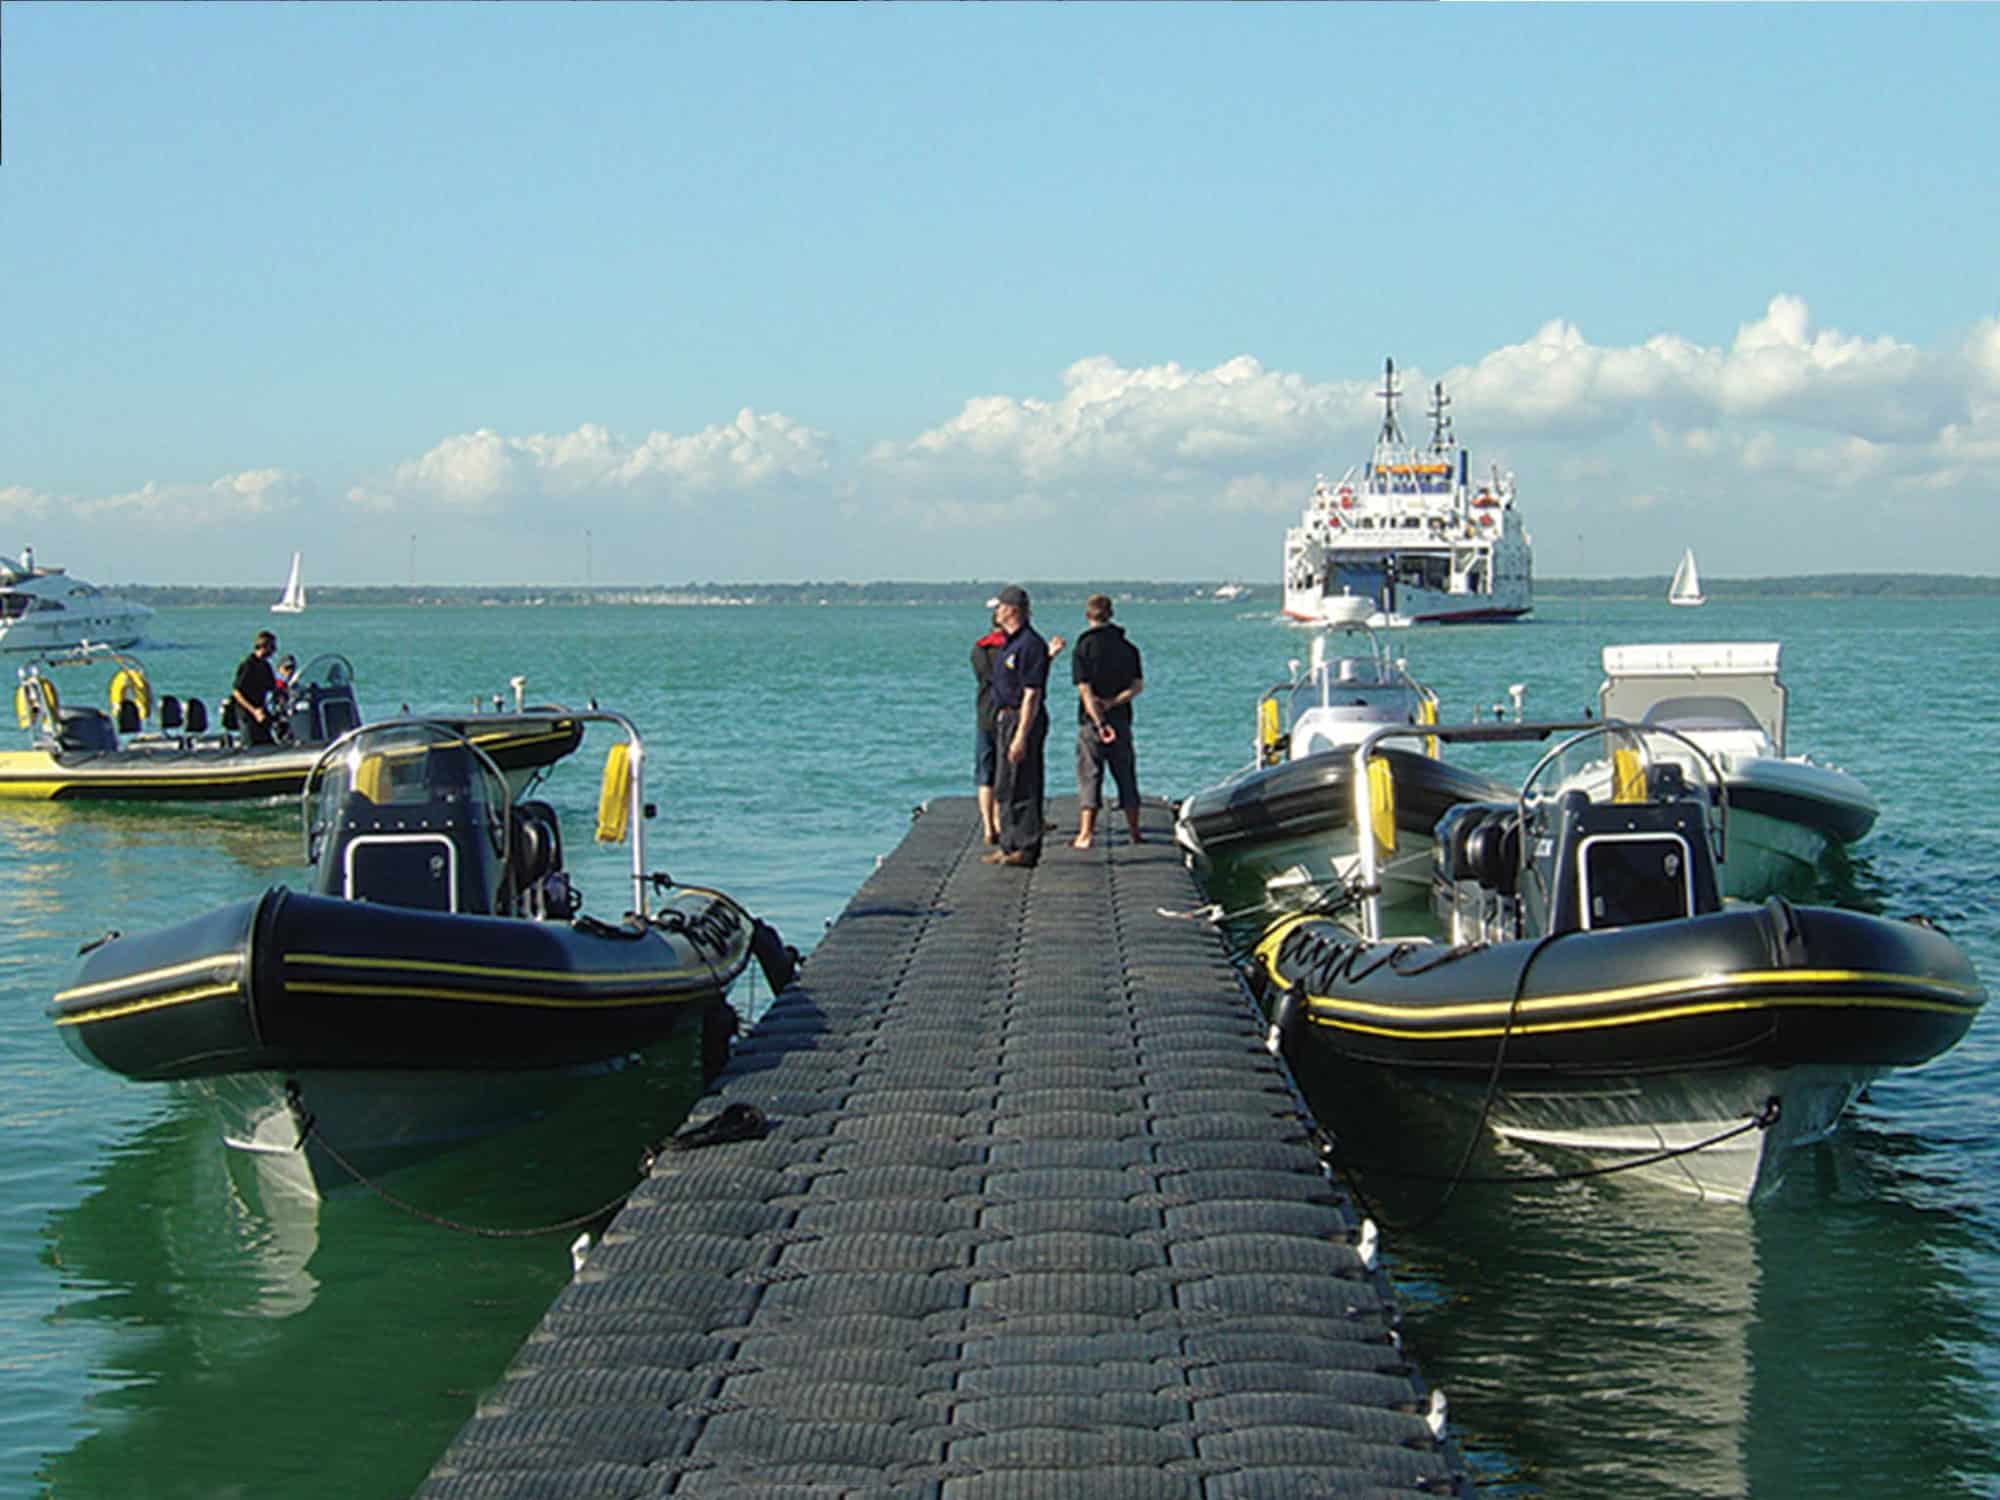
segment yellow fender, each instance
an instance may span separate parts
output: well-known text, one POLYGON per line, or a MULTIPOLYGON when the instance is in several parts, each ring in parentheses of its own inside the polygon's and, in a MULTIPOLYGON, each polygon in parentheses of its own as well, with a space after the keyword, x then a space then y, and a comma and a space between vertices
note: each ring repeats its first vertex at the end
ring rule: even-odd
MULTIPOLYGON (((1419 700, 1417 715, 1417 723, 1424 725, 1434 725, 1438 723, 1438 700, 1434 692, 1424 689, 1419 700)), ((1436 759, 1440 752, 1440 742, 1436 736, 1426 736, 1424 742, 1425 755, 1436 759)))
POLYGON ((1274 697, 1265 697, 1258 705, 1258 737, 1261 764, 1268 765, 1276 764, 1282 757, 1282 733, 1279 720, 1279 705, 1274 697))
POLYGON ((134 702, 141 720, 150 717, 152 705, 150 685, 142 669, 133 666, 120 668, 111 678, 108 690, 109 705, 114 715, 121 704, 128 700, 134 702))
POLYGON ((389 786, 387 756, 382 753, 367 755, 357 768, 354 777, 354 790, 378 806, 387 800, 386 796, 389 786))
POLYGON ((622 741, 611 746, 607 754, 602 776, 596 828, 596 840, 602 843, 622 843, 628 836, 631 810, 631 770, 628 745, 622 741))
POLYGON ((1613 750, 1613 802, 1618 803, 1644 803, 1647 799, 1645 772, 1639 751, 1627 748, 1619 748, 1613 750))
POLYGON ((44 715, 52 730, 59 724, 59 696, 53 683, 44 673, 36 672, 17 688, 15 703, 19 728, 26 729, 31 727, 38 712, 44 715))
POLYGON ((1393 854, 1396 848, 1396 826, 1393 770, 1386 759, 1370 758, 1368 765, 1368 784, 1371 833, 1378 851, 1384 855, 1393 854))

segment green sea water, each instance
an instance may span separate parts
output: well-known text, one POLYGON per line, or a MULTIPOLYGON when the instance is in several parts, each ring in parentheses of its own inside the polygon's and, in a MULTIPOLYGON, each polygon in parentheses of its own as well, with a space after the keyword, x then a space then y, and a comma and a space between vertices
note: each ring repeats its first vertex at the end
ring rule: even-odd
MULTIPOLYGON (((266 1200, 226 1171, 208 1119, 193 1099, 91 1070, 68 1054, 42 1012, 84 943, 110 929, 141 931, 304 876, 295 808, 102 808, 0 804, 0 924, 0 1496, 402 1496, 418 1483, 569 1275, 568 1237, 473 1237, 356 1193, 311 1210, 266 1200)), ((1463 1188, 1434 1220, 1423 1185, 1374 1185, 1389 1262, 1408 1309, 1404 1340, 1451 1401, 1452 1425, 1486 1492, 1512 1496, 1988 1496, 2000 1491, 2000 1250, 1995 1019, 1985 1016, 1946 1058, 1881 1082, 1773 1203, 1753 1211, 1695 1204, 1613 1180, 1528 1190, 1463 1188)), ((923 606, 318 608, 278 624, 285 650, 349 655, 368 711, 470 706, 524 675, 530 700, 599 703, 632 716, 648 739, 652 867, 729 891, 808 950, 925 800, 970 790, 973 610, 923 606)), ((1693 613, 1652 602, 1543 599, 1527 624, 1402 632, 1395 645, 1454 718, 1524 682, 1530 714, 1568 717, 1594 702, 1602 644, 1683 639, 1783 641, 1793 744, 1864 779, 1885 811, 1831 896, 1875 911, 1930 914, 1967 949, 1990 983, 2000 971, 2000 829, 1983 794, 1999 780, 2000 623, 1988 600, 1719 601, 1693 613)), ((1146 655, 1136 743, 1148 793, 1186 796, 1248 760, 1253 702, 1307 642, 1272 617, 1268 592, 1232 603, 1128 604, 1118 614, 1146 655)), ((519 1228, 567 1216, 629 1186, 637 1150, 687 1107, 669 1076, 639 1076, 534 1130, 398 1176, 400 1197, 470 1224, 519 1228)), ((160 690, 220 699, 262 610, 165 610, 140 653, 160 690)), ((590 910, 617 915, 626 855, 588 844, 598 745, 549 779, 590 910)), ((1079 630, 1082 590, 1037 603, 1044 631, 1079 630)), ((1516 752, 1493 748, 1480 766, 1505 775, 1516 752)))

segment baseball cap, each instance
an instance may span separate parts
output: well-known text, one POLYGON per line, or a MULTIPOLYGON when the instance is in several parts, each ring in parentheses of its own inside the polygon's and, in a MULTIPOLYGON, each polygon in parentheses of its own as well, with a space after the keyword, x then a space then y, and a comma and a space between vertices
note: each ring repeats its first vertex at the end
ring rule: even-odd
POLYGON ((1005 605, 1024 608, 1029 606, 1029 596, 1021 587, 1011 585, 1001 589, 996 596, 988 600, 986 607, 990 609, 1005 605))

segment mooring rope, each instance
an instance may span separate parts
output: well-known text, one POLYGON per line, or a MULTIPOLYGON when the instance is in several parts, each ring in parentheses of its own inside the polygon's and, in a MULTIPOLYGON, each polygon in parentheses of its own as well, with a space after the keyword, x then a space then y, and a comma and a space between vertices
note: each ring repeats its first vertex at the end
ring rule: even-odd
POLYGON ((1445 1182, 1454 1188, 1460 1183, 1484 1186, 1531 1186, 1605 1177, 1658 1164, 1706 1150, 1755 1130, 1767 1130, 1777 1124, 1781 1114, 1780 1100, 1773 1095, 1756 1114, 1698 1141, 1599 1166, 1513 1174, 1425 1173, 1339 1159, 1335 1138, 1321 1127, 1311 1133, 1322 1159, 1336 1165, 1362 1211, 1386 1227, 1399 1231, 1422 1228, 1437 1217, 1450 1193, 1427 1214, 1408 1224, 1392 1225, 1373 1210, 1352 1174, 1359 1172, 1413 1182, 1445 1182))
POLYGON ((382 1201, 404 1213, 428 1223, 457 1232, 490 1239, 522 1239, 539 1237, 581 1228, 610 1214, 621 1208, 639 1184, 626 1189, 597 1209, 552 1223, 522 1228, 509 1228, 475 1225, 427 1210, 391 1192, 362 1172, 344 1157, 319 1130, 316 1117, 306 1112, 302 1117, 301 1145, 308 1139, 314 1141, 344 1173, 382 1201))

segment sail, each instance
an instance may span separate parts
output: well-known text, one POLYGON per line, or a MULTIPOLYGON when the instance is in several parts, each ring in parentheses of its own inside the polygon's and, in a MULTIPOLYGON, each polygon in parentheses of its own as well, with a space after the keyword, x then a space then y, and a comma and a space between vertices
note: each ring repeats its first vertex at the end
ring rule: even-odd
POLYGON ((1692 548, 1686 550, 1674 574, 1669 593, 1669 602, 1675 605, 1690 606, 1699 605, 1705 602, 1692 548))
POLYGON ((281 599, 270 607, 274 613, 301 613, 307 605, 301 577, 301 554, 293 552, 289 576, 281 599))

